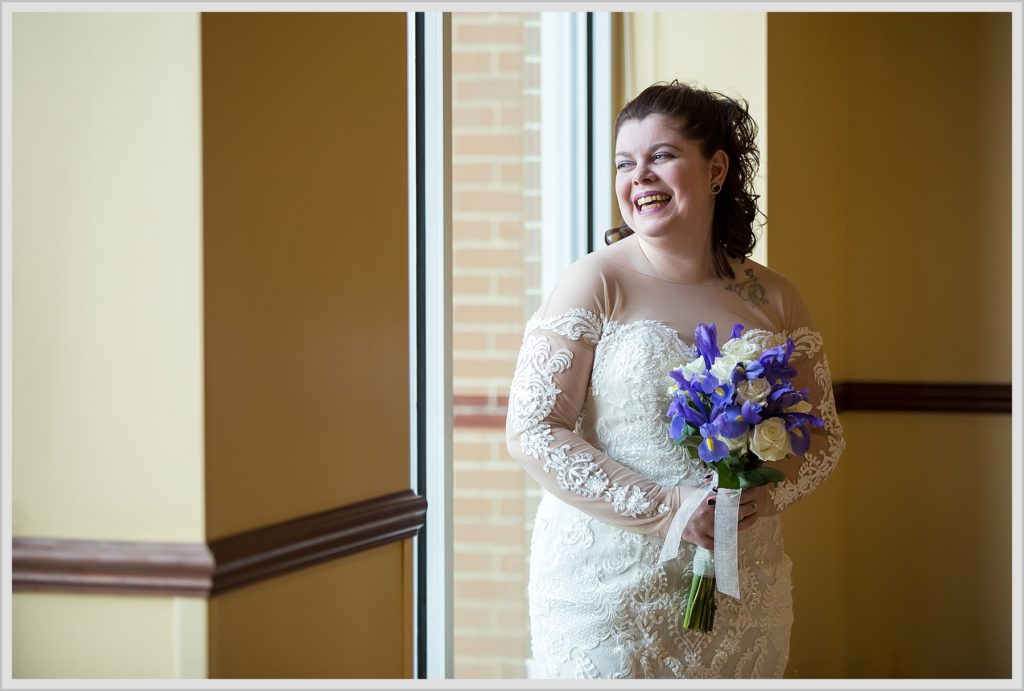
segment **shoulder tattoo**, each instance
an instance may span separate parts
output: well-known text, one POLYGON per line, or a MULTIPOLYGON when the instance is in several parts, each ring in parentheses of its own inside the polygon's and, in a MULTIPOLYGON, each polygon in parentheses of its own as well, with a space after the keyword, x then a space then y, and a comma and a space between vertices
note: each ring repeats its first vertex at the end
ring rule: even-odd
POLYGON ((755 307, 768 303, 764 286, 758 280, 752 269, 748 268, 744 271, 747 279, 742 281, 738 281, 729 285, 725 286, 725 289, 738 295, 743 299, 755 307))

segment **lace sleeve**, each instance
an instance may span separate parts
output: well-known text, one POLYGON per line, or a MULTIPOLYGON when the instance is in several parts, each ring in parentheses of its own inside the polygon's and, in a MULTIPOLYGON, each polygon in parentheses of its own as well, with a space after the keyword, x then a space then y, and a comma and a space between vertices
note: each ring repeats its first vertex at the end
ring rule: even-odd
POLYGON ((782 340, 792 338, 795 346, 791 363, 799 372, 792 382, 797 389, 808 389, 812 412, 824 421, 824 429, 815 429, 811 436, 811 446, 803 458, 790 457, 778 462, 778 468, 786 474, 787 478, 784 482, 769 487, 768 491, 776 510, 780 511, 811 492, 826 479, 836 466, 838 459, 845 447, 842 428, 837 415, 831 380, 831 376, 821 334, 809 327, 799 327, 793 331, 784 333, 782 340))
POLYGON ((527 325, 511 388, 506 431, 509 452, 543 488, 578 509, 598 519, 625 529, 646 534, 663 534, 680 502, 680 489, 663 486, 615 461, 576 433, 591 374, 595 348, 602 336, 602 319, 589 310, 576 307, 550 318, 535 317, 527 325))

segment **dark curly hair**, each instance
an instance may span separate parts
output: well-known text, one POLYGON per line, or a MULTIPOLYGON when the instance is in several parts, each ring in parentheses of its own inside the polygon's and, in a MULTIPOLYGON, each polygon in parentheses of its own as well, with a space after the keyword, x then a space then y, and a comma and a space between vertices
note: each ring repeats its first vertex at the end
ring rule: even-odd
MULTIPOLYGON (((713 256, 716 274, 720 278, 735 278, 728 258, 743 260, 751 254, 756 243, 753 224, 758 214, 764 215, 757 207, 758 196, 753 189, 753 180, 759 166, 759 152, 756 145, 757 126, 749 114, 747 102, 734 100, 724 95, 674 80, 670 83, 660 82, 648 87, 623 107, 616 120, 615 136, 623 123, 630 120, 642 120, 650 115, 662 115, 675 119, 679 124, 679 132, 684 136, 699 143, 703 155, 709 159, 719 148, 728 156, 729 166, 721 191, 716 195, 712 227, 713 256)), ((633 234, 633 230, 624 224, 605 233, 606 245, 633 234)))

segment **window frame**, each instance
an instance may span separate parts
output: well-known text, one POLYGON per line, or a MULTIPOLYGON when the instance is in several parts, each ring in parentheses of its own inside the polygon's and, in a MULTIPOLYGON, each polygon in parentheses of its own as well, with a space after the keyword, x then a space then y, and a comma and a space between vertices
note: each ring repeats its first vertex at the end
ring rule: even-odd
MULTIPOLYGON (((413 643, 416 678, 452 679, 454 664, 453 636, 452 253, 451 135, 451 12, 408 12, 409 279, 410 321, 410 438, 416 441, 410 450, 411 485, 428 501, 425 525, 413 544, 413 643)), ((603 243, 604 230, 611 227, 611 13, 543 12, 542 17, 542 287, 546 295, 569 264, 603 243), (574 204, 559 206, 557 194, 543 192, 550 188, 564 193, 567 171, 574 204), (570 161, 568 172, 559 161, 570 161)))
POLYGON ((452 413, 451 284, 450 81, 450 14, 438 12, 411 12, 407 14, 408 36, 409 242, 410 308, 410 438, 416 440, 410 451, 411 477, 416 491, 427 499, 428 509, 424 527, 413 546, 413 640, 416 678, 450 679, 453 667, 452 634, 452 413))

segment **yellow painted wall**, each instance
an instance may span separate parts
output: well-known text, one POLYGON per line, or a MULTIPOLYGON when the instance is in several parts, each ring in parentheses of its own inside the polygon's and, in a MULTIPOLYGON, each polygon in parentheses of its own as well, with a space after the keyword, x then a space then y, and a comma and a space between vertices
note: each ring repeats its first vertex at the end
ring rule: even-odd
POLYGON ((206 637, 207 601, 199 598, 169 598, 142 596, 60 594, 54 593, 18 593, 13 596, 12 629, 14 640, 13 678, 205 678, 207 654, 206 637))
MULTIPOLYGON (((210 539, 409 488, 408 373, 406 14, 357 13, 209 13, 202 18, 207 527, 210 539)), ((403 545, 393 544, 214 596, 209 605, 210 676, 217 677, 411 677, 411 572, 403 545)))
MULTIPOLYGON (((199 22, 196 14, 15 14, 12 21, 13 483, 13 534, 21 537, 188 542, 204 538, 202 418, 201 209, 199 105, 199 22)), ((200 677, 205 675, 205 600, 15 593, 11 604, 14 677, 200 677)))
MULTIPOLYGON (((760 128, 757 141, 761 156, 760 172, 755 182, 761 212, 768 213, 764 187, 768 158, 767 141, 764 135, 767 123, 766 14, 762 12, 673 11, 669 12, 626 12, 619 15, 616 28, 620 27, 624 58, 622 84, 625 97, 615 103, 616 113, 627 101, 655 82, 677 80, 696 84, 748 102, 751 115, 760 128)), ((765 263, 767 254, 767 232, 759 229, 760 238, 752 256, 754 260, 765 263)))
MULTIPOLYGON (((1010 381, 1010 14, 772 14, 768 18, 769 115, 772 168, 771 264, 800 288, 825 336, 835 380, 1010 381)), ((842 415, 848 446, 838 470, 824 487, 785 515, 787 548, 794 562, 796 620, 789 674, 798 677, 1007 677, 1010 673, 1010 516, 1011 428, 1009 415, 889 414, 856 412, 842 415)))
POLYGON ((13 533, 20 536, 186 542, 203 539, 201 216, 198 17, 194 14, 13 14, 12 186, 13 336, 13 533))

